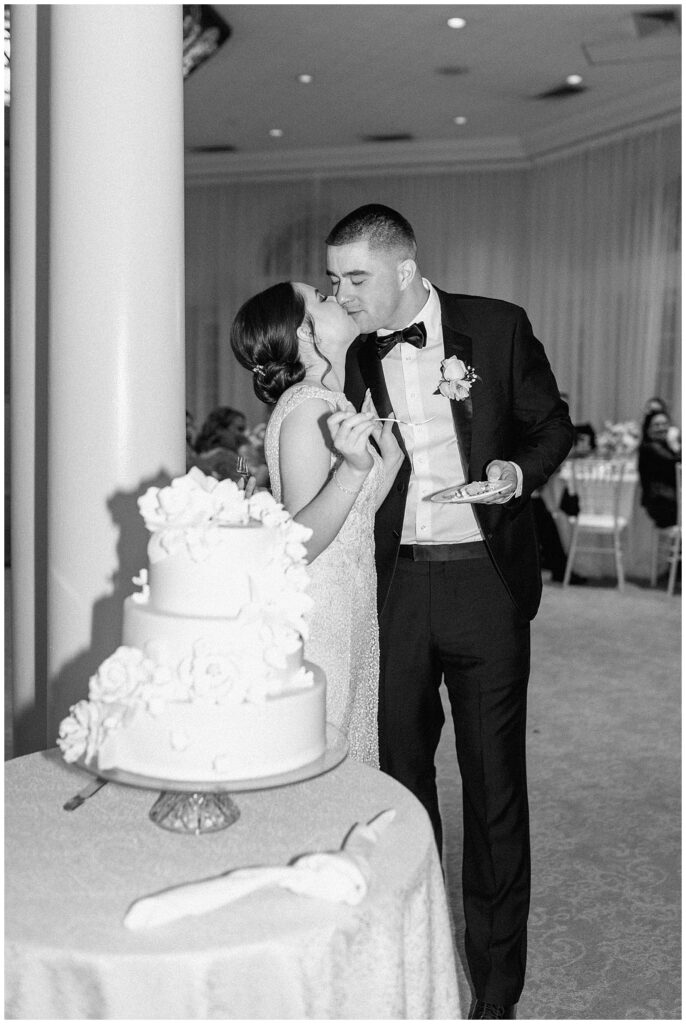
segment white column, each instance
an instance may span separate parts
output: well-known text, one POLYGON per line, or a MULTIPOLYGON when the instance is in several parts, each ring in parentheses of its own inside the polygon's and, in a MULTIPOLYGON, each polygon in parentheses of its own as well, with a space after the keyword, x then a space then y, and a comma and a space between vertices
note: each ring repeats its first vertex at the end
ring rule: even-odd
POLYGON ((45 716, 36 702, 35 611, 35 454, 36 428, 35 417, 36 307, 36 146, 37 92, 37 5, 12 5, 11 20, 10 194, 10 303, 11 364, 10 387, 11 417, 11 482, 10 486, 12 655, 11 672, 13 722, 13 757, 45 747, 45 716))
POLYGON ((133 589, 131 578, 146 562, 146 535, 135 501, 149 485, 185 472, 184 352, 182 5, 51 5, 51 152, 48 554, 48 742, 52 745, 58 724, 71 703, 87 695, 88 677, 121 641, 122 601, 133 589))

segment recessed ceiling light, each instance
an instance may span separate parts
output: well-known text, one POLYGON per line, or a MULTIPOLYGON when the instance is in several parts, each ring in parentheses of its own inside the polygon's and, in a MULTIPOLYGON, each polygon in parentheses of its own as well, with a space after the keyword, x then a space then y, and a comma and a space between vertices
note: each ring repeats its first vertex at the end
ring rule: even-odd
POLYGON ((465 19, 458 17, 452 17, 447 20, 447 24, 450 28, 459 29, 465 27, 466 23, 465 19))
POLYGON ((566 82, 568 85, 575 86, 582 84, 583 80, 582 76, 578 74, 571 74, 566 77, 566 82))
POLYGON ((313 76, 306 73, 297 75, 297 79, 299 83, 306 84, 310 84, 313 80, 313 76))
POLYGON ((466 116, 462 116, 460 115, 453 118, 455 125, 463 125, 467 123, 467 118, 466 116))
POLYGON ((269 135, 275 138, 283 137, 283 130, 279 128, 273 128, 269 130, 269 135))

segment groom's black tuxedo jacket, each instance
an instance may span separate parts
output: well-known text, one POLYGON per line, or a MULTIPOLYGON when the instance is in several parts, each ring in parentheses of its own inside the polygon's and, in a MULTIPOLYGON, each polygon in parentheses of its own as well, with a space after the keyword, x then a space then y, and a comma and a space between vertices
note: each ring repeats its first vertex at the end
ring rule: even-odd
MULTIPOLYGON (((541 597, 541 580, 530 494, 542 485, 566 457, 573 442, 573 427, 541 343, 535 337, 524 309, 497 299, 445 293, 438 288, 446 359, 454 355, 474 368, 480 379, 473 384, 469 399, 451 402, 453 418, 468 481, 485 479, 486 465, 495 458, 516 462, 523 472, 523 494, 503 505, 473 505, 489 554, 516 606, 527 619, 535 616, 541 597)), ((411 467, 407 454, 395 481, 376 518, 375 533, 379 611, 383 606, 396 565, 411 467)), ((379 415, 388 416, 392 410, 380 360, 374 345, 375 334, 359 336, 349 350, 346 366, 345 392, 359 410, 368 387, 379 415)), ((440 365, 436 365, 436 385, 440 376, 440 365)), ((398 426, 394 428, 402 446, 398 426)))

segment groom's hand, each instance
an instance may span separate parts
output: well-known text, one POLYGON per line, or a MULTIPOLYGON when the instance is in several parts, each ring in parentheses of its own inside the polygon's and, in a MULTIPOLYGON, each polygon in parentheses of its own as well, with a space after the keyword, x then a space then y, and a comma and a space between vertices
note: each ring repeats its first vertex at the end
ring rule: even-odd
POLYGON ((497 459, 490 462, 487 468, 486 479, 491 483, 507 484, 507 489, 497 494, 485 495, 480 499, 480 503, 491 504, 503 504, 509 501, 515 493, 517 488, 517 473, 512 463, 497 459))

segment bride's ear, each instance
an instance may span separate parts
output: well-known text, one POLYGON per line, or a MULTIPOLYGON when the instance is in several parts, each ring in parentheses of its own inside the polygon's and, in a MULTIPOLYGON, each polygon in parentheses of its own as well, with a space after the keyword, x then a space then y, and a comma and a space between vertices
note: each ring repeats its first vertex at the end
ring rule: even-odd
POLYGON ((301 325, 296 330, 296 335, 299 341, 302 342, 312 344, 314 337, 313 331, 308 319, 305 319, 301 325))

